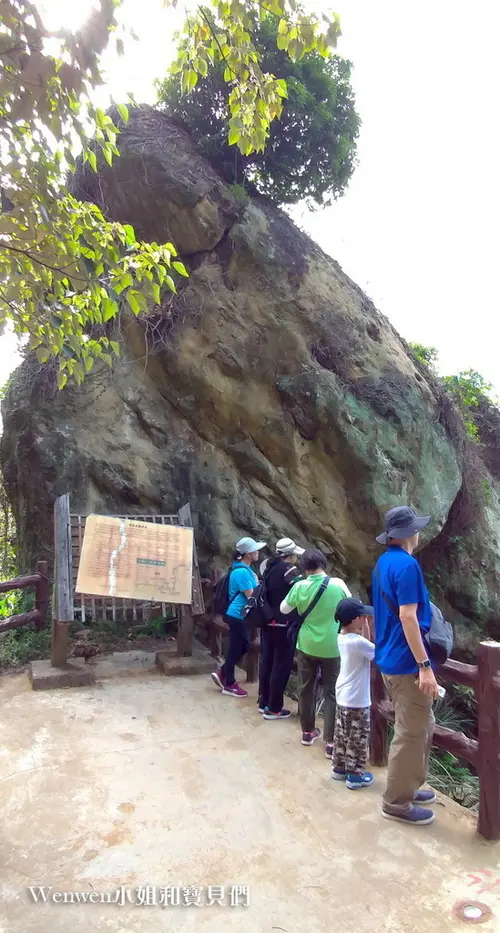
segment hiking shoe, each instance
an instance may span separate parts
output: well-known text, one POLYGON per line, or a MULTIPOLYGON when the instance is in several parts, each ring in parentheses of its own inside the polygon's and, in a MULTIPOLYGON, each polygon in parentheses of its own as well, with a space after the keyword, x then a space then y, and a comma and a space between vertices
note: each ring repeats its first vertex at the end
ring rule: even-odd
POLYGON ((224 684, 222 691, 223 695, 226 695, 241 698, 247 697, 248 693, 236 682, 231 685, 224 684))
POLYGON ((333 756, 334 748, 333 743, 326 743, 325 746, 325 757, 330 760, 334 757, 333 756))
POLYGON ((225 686, 225 682, 224 677, 221 671, 216 671, 211 673, 211 677, 216 686, 223 692, 225 686))
POLYGON ((433 822, 435 818, 435 814, 432 810, 418 806, 412 806, 410 810, 404 813, 398 814, 392 814, 382 810, 382 814, 384 818, 412 825, 427 825, 433 822))
POLYGON ((282 719, 288 718, 291 716, 291 712, 287 709, 283 709, 279 712, 275 713, 266 708, 264 711, 263 716, 265 720, 269 720, 282 719))
POLYGON ((302 732, 301 743, 302 745, 309 746, 313 745, 314 742, 321 737, 321 729, 316 728, 311 732, 302 732))
POLYGON ((368 771, 363 774, 347 774, 346 783, 347 788, 354 790, 369 786, 374 782, 374 775, 368 771))
POLYGON ((336 781, 340 781, 345 782, 347 777, 347 773, 338 769, 333 769, 331 774, 331 778, 336 781))
POLYGON ((436 793, 432 790, 418 790, 413 798, 415 803, 420 804, 424 804, 429 805, 436 802, 436 793))

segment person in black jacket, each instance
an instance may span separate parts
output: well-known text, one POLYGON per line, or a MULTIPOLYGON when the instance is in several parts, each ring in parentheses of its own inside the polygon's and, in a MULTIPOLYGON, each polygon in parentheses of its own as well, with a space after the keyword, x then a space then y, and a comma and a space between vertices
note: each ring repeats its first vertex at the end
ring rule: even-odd
POLYGON ((283 708, 284 693, 291 671, 294 652, 294 646, 287 637, 287 626, 291 618, 282 614, 279 607, 299 575, 296 565, 299 556, 304 553, 304 549, 297 546, 291 538, 284 538, 277 542, 275 555, 266 562, 262 570, 266 585, 266 594, 267 600, 273 610, 273 620, 261 630, 259 676, 259 710, 266 720, 282 719, 290 717, 290 711, 283 708))

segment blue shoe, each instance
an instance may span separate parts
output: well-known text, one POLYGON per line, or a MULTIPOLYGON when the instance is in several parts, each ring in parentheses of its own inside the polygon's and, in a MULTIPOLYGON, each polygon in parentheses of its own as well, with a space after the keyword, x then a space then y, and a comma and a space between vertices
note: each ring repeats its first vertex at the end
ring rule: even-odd
POLYGON ((267 706, 263 707, 259 705, 259 709, 258 710, 260 714, 265 714, 263 713, 267 712, 268 708, 267 706))
POLYGON ((354 790, 369 786, 374 782, 374 776, 371 772, 366 772, 362 775, 352 774, 348 774, 346 780, 346 784, 347 788, 354 790))
POLYGON ((263 718, 266 720, 273 720, 289 718, 291 716, 291 712, 287 709, 283 709, 279 712, 275 713, 271 711, 266 707, 263 713, 263 718))
POLYGON ((432 790, 418 790, 413 798, 415 803, 429 805, 436 802, 436 793, 432 790))
POLYGON ((331 773, 331 778, 336 781, 340 781, 345 782, 347 777, 347 773, 339 770, 333 769, 331 773))
POLYGON ((383 818, 413 825, 427 825, 433 822, 435 818, 435 813, 429 809, 417 806, 412 806, 410 810, 404 813, 398 814, 392 814, 382 810, 383 818))

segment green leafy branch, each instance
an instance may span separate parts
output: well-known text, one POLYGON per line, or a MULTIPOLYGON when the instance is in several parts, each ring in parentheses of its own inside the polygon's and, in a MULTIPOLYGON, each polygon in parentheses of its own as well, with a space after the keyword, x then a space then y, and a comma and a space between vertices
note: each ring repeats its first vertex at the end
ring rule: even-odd
MULTIPOLYGON (((277 44, 279 49, 285 50, 293 61, 298 61, 313 49, 326 58, 336 46, 340 33, 339 16, 319 18, 313 14, 306 16, 293 0, 270 0, 266 2, 230 0, 211 0, 211 6, 198 6, 193 14, 188 16, 176 59, 171 70, 173 74, 180 74, 182 91, 186 94, 193 90, 199 79, 207 76, 209 70, 218 61, 224 64, 224 80, 232 86, 229 98, 229 144, 237 146, 242 155, 263 151, 267 142, 271 122, 282 115, 284 99, 287 95, 286 82, 272 74, 262 72, 259 56, 252 35, 257 23, 270 14, 279 18, 277 44)), ((166 0, 168 6, 173 0, 166 0)))

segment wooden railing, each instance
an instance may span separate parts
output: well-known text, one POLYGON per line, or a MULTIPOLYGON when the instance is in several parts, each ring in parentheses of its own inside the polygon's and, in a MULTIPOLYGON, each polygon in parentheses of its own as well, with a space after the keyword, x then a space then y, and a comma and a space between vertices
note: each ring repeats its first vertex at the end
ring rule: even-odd
POLYGON ((37 630, 43 629, 46 624, 46 619, 50 598, 50 584, 48 578, 48 569, 47 562, 41 560, 37 565, 36 573, 0 582, 0 594, 21 589, 35 588, 35 609, 25 613, 14 615, 0 621, 0 633, 15 629, 31 623, 35 624, 37 630))
MULTIPOLYGON (((476 666, 451 659, 435 671, 440 680, 473 688, 476 694, 478 717, 478 740, 472 739, 457 731, 436 724, 434 732, 433 744, 470 763, 479 777, 480 793, 478 820, 478 832, 488 840, 500 840, 500 643, 484 641, 479 644, 476 666)), ((388 758, 388 724, 394 720, 392 706, 386 694, 382 677, 373 664, 372 669, 372 710, 371 761, 374 766, 386 766, 388 758)))

